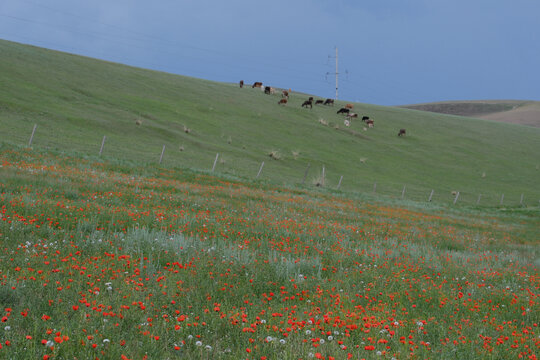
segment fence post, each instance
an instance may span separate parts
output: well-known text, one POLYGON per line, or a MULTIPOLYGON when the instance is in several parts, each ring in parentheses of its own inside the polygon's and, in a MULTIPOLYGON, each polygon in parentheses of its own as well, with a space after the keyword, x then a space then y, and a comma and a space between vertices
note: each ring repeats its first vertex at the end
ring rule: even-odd
POLYGON ((479 194, 476 204, 477 205, 479 205, 481 198, 482 194, 479 194))
POLYGON ((102 142, 99 153, 99 156, 101 156, 103 151, 105 142, 106 140, 106 136, 104 136, 102 140, 102 142))
POLYGON ((403 199, 405 194, 406 188, 406 186, 404 185, 401 196, 401 199, 403 199))
POLYGON ((502 194, 500 202, 500 205, 503 205, 504 198, 504 194, 502 194))
POLYGON ((215 159, 214 164, 213 162, 212 172, 214 171, 218 160, 219 154, 220 153, 217 153, 215 159))
POLYGON ((165 147, 166 147, 164 144, 162 150, 161 155, 159 160, 159 164, 163 163, 162 162, 163 156, 165 151, 165 147))
POLYGON ((460 193, 459 191, 458 191, 454 200, 453 203, 455 205, 459 197, 460 193))
POLYGON ((264 164, 264 160, 261 164, 260 168, 257 174, 256 178, 260 178, 259 177, 262 171, 264 164))
POLYGON ((337 191, 339 189, 343 178, 343 175, 341 175, 340 179, 337 186, 337 191))
POLYGON ((32 131, 31 136, 29 140, 28 146, 30 147, 32 143, 36 128, 37 128, 37 124, 34 124, 33 130, 32 131))
POLYGON ((523 203, 524 195, 522 192, 520 200, 520 205, 523 206, 523 203))
POLYGON ((308 172, 310 168, 310 163, 308 163, 308 165, 305 171, 304 176, 302 181, 302 185, 304 185, 308 172))
POLYGON ((325 184, 325 167, 323 164, 322 169, 322 185, 324 188, 325 184))
POLYGON ((428 201, 429 202, 431 202, 433 194, 434 194, 434 191, 433 188, 429 196, 428 201))
POLYGON ((373 189, 373 193, 377 193, 376 192, 377 183, 375 181, 373 189))

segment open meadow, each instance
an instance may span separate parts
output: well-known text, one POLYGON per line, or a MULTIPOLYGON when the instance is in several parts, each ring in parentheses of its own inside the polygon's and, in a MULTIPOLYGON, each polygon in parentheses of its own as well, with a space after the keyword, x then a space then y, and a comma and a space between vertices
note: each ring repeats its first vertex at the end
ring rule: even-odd
POLYGON ((540 352, 540 160, 540 128, 360 103, 349 104, 360 118, 346 118, 337 112, 346 104, 301 106, 310 95, 291 91, 287 104, 277 105, 282 98, 280 91, 268 94, 250 86, 213 82, 120 65, 0 40, 0 319, 0 359, 254 359, 537 359, 540 352), (374 121, 374 128, 359 120, 365 115, 374 121))
POLYGON ((483 209, 403 202, 278 186, 263 182, 247 182, 184 169, 150 166, 13 147, 0 147, 0 306, 1 312, 0 357, 4 359, 455 359, 537 359, 540 346, 540 314, 539 239, 540 219, 536 209, 483 209))

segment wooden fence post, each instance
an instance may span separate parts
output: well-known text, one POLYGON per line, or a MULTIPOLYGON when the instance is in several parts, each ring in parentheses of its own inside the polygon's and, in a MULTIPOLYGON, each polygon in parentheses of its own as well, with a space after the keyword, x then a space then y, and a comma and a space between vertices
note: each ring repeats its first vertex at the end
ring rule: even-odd
POLYGON ((406 186, 404 185, 401 196, 401 199, 403 199, 405 194, 406 188, 406 186))
POLYGON ((459 197, 460 193, 459 191, 458 191, 453 202, 454 206, 455 205, 459 197))
POLYGON ((161 155, 159 160, 159 164, 163 163, 162 162, 163 156, 165 151, 165 147, 166 147, 164 144, 162 150, 161 155))
POLYGON ((305 183, 305 182, 308 172, 310 168, 310 163, 308 163, 308 165, 305 171, 304 176, 302 182, 303 186, 305 183))
POLYGON ((220 153, 217 153, 215 159, 214 164, 213 162, 212 172, 214 171, 218 160, 219 154, 220 153))
POLYGON ((343 175, 341 175, 340 179, 337 186, 337 190, 340 188, 343 177, 343 175))
POLYGON ((256 178, 260 178, 259 177, 262 171, 264 164, 264 160, 261 164, 260 168, 257 174, 256 178))
POLYGON ((432 197, 434 193, 434 192, 433 188, 429 196, 428 201, 429 202, 431 202, 432 201, 432 197))
POLYGON ((106 136, 104 136, 102 140, 102 142, 99 153, 99 156, 101 156, 103 151, 105 142, 106 140, 106 136))
POLYGON ((29 140, 28 146, 30 147, 32 143, 33 139, 37 126, 37 124, 35 124, 32 131, 31 136, 29 140))

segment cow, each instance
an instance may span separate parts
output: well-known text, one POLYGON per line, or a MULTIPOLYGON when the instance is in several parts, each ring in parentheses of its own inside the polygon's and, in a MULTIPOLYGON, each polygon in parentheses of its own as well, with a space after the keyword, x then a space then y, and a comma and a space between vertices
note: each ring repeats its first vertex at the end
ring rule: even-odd
POLYGON ((353 109, 354 105, 352 104, 347 104, 346 103, 345 108, 349 109, 353 109))
POLYGON ((287 100, 289 96, 289 92, 286 90, 282 90, 282 96, 283 98, 287 98, 287 100))
POLYGON ((316 100, 315 103, 315 105, 322 104, 324 103, 324 100, 316 100))
POLYGON ((327 98, 329 99, 326 99, 323 105, 332 105, 333 107, 334 103, 334 99, 333 99, 327 98))
POLYGON ((264 91, 265 94, 271 94, 271 87, 269 86, 265 86, 264 91))
POLYGON ((363 120, 364 122, 370 119, 369 116, 363 116, 362 118, 362 122, 363 120))
POLYGON ((284 105, 287 104, 287 99, 285 98, 281 99, 278 101, 279 106, 280 105, 284 105))
POLYGON ((239 84, 240 88, 243 88, 244 84, 244 81, 242 80, 240 80, 239 84))
POLYGON ((252 86, 252 88, 257 88, 255 87, 262 88, 262 82, 255 82, 252 86))
POLYGON ((399 136, 405 136, 406 134, 406 129, 400 129, 398 135, 399 136))
POLYGON ((345 108, 340 108, 337 112, 337 114, 347 114, 351 111, 349 109, 345 108))
POLYGON ((367 124, 369 128, 373 128, 374 126, 374 120, 370 119, 368 119, 367 121, 366 119, 366 124, 367 124))
POLYGON ((308 101, 312 101, 311 102, 315 99, 313 97, 309 97, 308 101))
POLYGON ((307 100, 303 102, 302 107, 306 107, 307 109, 308 105, 311 109, 312 107, 312 100, 307 100))
POLYGON ((356 113, 350 113, 346 115, 348 119, 357 118, 358 118, 358 114, 356 113))

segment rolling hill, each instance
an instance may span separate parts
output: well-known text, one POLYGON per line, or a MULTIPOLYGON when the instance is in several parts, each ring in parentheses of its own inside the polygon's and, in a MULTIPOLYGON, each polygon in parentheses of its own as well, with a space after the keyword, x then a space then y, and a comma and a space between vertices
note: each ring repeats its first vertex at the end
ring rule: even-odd
POLYGON ((0 40, 0 128, 2 147, 27 146, 33 127, 37 125, 32 146, 48 151, 78 153, 82 156, 97 159, 104 135, 106 139, 102 157, 110 161, 128 161, 156 165, 164 148, 162 167, 181 167, 210 170, 219 153, 215 171, 225 175, 254 179, 264 161, 260 180, 300 187, 308 168, 305 187, 320 182, 323 165, 325 170, 325 187, 335 189, 342 178, 340 190, 360 192, 376 192, 400 198, 405 185, 407 199, 425 201, 432 190, 436 190, 432 201, 447 202, 454 200, 453 191, 460 191, 460 202, 474 204, 481 192, 483 205, 497 205, 503 193, 507 203, 517 204, 522 193, 526 204, 538 205, 540 197, 540 129, 517 125, 407 109, 354 103, 354 112, 375 119, 375 127, 367 130, 358 118, 349 128, 344 125, 344 118, 335 112, 343 102, 337 102, 335 107, 321 106, 305 109, 300 106, 308 95, 293 92, 286 106, 278 106, 279 94, 266 95, 259 90, 230 83, 219 83, 137 68, 0 40), (400 128, 407 128, 407 137, 396 137, 400 128))
POLYGON ((495 121, 511 123, 536 127, 540 127, 540 101, 500 100, 479 100, 477 101, 452 101, 418 104, 402 106, 404 108, 454 115, 464 116, 495 121))

